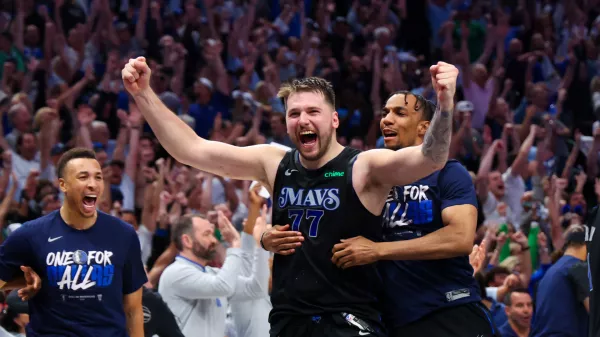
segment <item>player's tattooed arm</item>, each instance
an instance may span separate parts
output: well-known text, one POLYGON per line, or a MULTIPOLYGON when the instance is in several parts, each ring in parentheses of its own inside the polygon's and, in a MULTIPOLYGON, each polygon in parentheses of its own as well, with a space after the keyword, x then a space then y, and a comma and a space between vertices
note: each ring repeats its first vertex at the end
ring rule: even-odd
POLYGON ((433 86, 436 91, 438 104, 435 112, 424 138, 422 148, 421 148, 423 155, 439 165, 444 165, 448 158, 452 132, 453 120, 452 113, 454 109, 453 101, 456 88, 456 82, 458 74, 458 70, 455 66, 442 62, 440 62, 430 68, 433 86))
POLYGON ((451 111, 443 110, 439 104, 428 129, 425 135, 421 149, 424 156, 430 159, 437 164, 443 165, 447 161, 449 153, 452 131, 452 126, 453 120, 451 111))

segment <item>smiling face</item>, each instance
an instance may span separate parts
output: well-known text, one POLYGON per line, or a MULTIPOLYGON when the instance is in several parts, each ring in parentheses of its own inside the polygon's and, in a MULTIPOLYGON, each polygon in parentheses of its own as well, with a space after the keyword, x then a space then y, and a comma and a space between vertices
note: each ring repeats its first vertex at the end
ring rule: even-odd
POLYGON ((421 145, 424 135, 429 125, 429 121, 426 119, 425 105, 418 101, 417 97, 411 94, 406 94, 402 93, 391 96, 386 103, 382 113, 382 118, 380 122, 380 127, 383 135, 386 148, 395 150, 407 147, 421 145))
POLYGON ((288 134, 295 145, 305 159, 315 161, 321 158, 326 153, 330 146, 335 131, 339 124, 338 115, 325 100, 322 94, 311 92, 299 92, 291 95, 287 101, 287 117, 286 121, 288 134))

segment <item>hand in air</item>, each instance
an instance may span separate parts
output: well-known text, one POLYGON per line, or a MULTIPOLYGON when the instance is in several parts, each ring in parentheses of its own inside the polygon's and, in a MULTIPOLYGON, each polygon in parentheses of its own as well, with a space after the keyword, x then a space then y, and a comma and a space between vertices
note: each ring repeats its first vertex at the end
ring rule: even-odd
POLYGON ((262 245, 265 250, 282 255, 289 255, 294 253, 296 248, 300 247, 304 239, 301 232, 295 231, 290 231, 290 224, 284 226, 276 225, 264 231, 259 241, 262 241, 262 245))
POLYGON ((453 101, 456 90, 456 84, 459 71, 454 65, 443 62, 439 62, 435 65, 430 66, 431 79, 432 85, 437 94, 437 98, 438 104, 441 104, 442 110, 450 112, 453 107, 453 101))
POLYGON ((217 213, 217 224, 223 238, 226 242, 230 243, 233 248, 239 248, 240 242, 240 235, 238 231, 224 214, 223 212, 219 211, 217 213))
POLYGON ((333 250, 332 262, 342 269, 345 269, 350 267, 363 265, 372 263, 378 260, 379 252, 378 254, 376 243, 360 236, 349 239, 342 239, 341 243, 334 245, 333 250))
POLYGON ((144 57, 139 57, 135 59, 130 59, 122 71, 122 77, 126 90, 132 95, 138 95, 149 88, 150 77, 151 75, 151 71, 144 57))
POLYGON ((486 257, 487 246, 487 242, 484 238, 480 245, 474 245, 471 253, 469 256, 469 262, 473 268, 474 272, 473 275, 477 274, 482 268, 486 257))
POLYGON ((38 293, 41 288, 42 283, 40 278, 38 274, 29 267, 23 266, 20 267, 23 272, 26 283, 25 287, 18 290, 18 296, 22 299, 20 300, 26 301, 30 299, 38 293))

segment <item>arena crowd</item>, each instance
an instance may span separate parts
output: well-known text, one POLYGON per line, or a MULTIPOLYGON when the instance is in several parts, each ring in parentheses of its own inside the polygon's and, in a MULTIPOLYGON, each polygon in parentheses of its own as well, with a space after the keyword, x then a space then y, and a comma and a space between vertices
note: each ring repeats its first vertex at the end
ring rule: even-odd
MULTIPOLYGON (((173 159, 161 146, 124 87, 120 72, 129 59, 144 55, 153 73, 151 85, 164 104, 203 138, 240 146, 264 144, 294 148, 293 142, 287 134, 285 108, 277 93, 281 84, 295 78, 318 76, 333 83, 340 123, 336 136, 341 144, 361 150, 385 147, 380 127, 383 106, 391 93, 403 90, 436 102, 428 67, 441 60, 460 68, 450 158, 458 160, 470 173, 477 194, 478 218, 474 244, 485 246, 485 259, 476 263, 475 274, 483 300, 501 336, 544 336, 553 331, 570 331, 569 336, 588 336, 589 289, 586 243, 595 233, 586 225, 593 220, 600 195, 599 163, 600 133, 600 0, 114 0, 0 0, 0 196, 0 222, 4 239, 23 224, 60 208, 63 196, 57 186, 56 165, 62 153, 75 146, 93 149, 103 168, 105 192, 97 204, 99 210, 121 218, 136 228, 149 278, 146 288, 161 294, 186 337, 190 331, 203 331, 205 337, 242 337, 268 335, 270 255, 260 248, 260 234, 270 223, 269 209, 275 200, 250 181, 233 180, 199 171, 173 159), (212 223, 235 230, 217 231, 212 246, 216 253, 204 276, 216 273, 221 281, 178 278, 177 265, 163 275, 182 250, 182 243, 171 239, 173 228, 187 214, 202 214, 212 223), (225 268, 228 248, 240 246, 247 258, 225 268), (183 298, 189 293, 216 305, 189 307, 183 298), (232 295, 231 286, 239 276, 245 278, 244 292, 232 295)), ((25 336, 28 308, 11 296, 6 296, 1 326, 13 335, 25 336)), ((170 314, 154 314, 145 306, 145 322, 165 320, 170 314)))

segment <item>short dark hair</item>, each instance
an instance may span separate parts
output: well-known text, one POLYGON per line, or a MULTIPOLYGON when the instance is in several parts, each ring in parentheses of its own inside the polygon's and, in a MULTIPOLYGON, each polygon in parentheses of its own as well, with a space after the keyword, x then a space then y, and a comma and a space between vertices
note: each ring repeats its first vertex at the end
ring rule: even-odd
POLYGON ((71 160, 83 158, 88 159, 92 159, 96 160, 96 156, 93 150, 85 148, 74 148, 69 150, 62 155, 59 160, 56 167, 57 177, 59 178, 63 178, 64 172, 66 166, 71 160))
POLYGON ((405 99, 405 104, 408 104, 407 99, 408 95, 415 96, 416 100, 414 107, 413 107, 415 111, 422 111, 423 116, 423 120, 427 121, 431 121, 434 115, 436 109, 436 105, 422 96, 417 94, 415 94, 409 91, 401 90, 402 91, 397 91, 391 94, 386 101, 396 95, 404 95, 405 99))
POLYGON ((277 96, 283 100, 284 105, 287 110, 287 100, 291 94, 301 92, 310 92, 319 93, 323 95, 327 103, 331 105, 335 110, 335 93, 332 84, 328 81, 322 78, 316 77, 306 77, 308 78, 296 79, 282 84, 278 92, 277 96))
POLYGON ((517 288, 519 289, 512 290, 507 293, 504 298, 504 304, 507 306, 511 306, 512 304, 512 294, 515 293, 523 293, 527 294, 531 296, 528 290, 524 288, 517 288))
POLYGON ((507 268, 499 266, 496 266, 491 269, 487 272, 485 276, 484 283, 486 287, 492 282, 497 274, 505 274, 509 275, 512 273, 507 268))
POLYGON ((199 218, 203 219, 205 218, 197 214, 192 215, 185 215, 179 218, 178 222, 172 228, 171 239, 177 250, 182 251, 183 249, 182 239, 182 235, 187 234, 192 234, 194 229, 193 222, 194 218, 199 218))

